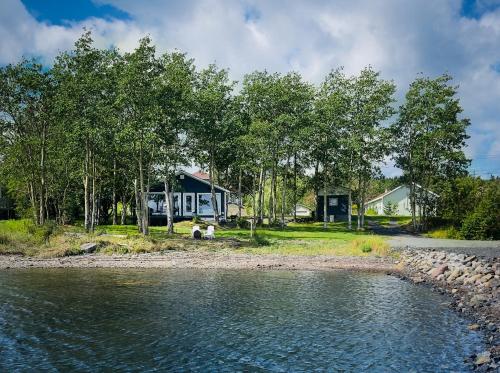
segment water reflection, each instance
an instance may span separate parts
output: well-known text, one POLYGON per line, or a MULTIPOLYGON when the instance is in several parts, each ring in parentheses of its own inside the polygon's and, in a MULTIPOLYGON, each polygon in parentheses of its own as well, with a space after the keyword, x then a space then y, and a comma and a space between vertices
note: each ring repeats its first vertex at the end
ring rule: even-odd
POLYGON ((466 330, 466 323, 443 304, 446 299, 423 288, 380 274, 342 272, 252 271, 53 269, 55 270, 0 271, 0 371, 10 371, 23 368, 54 370, 107 370, 144 371, 157 369, 179 371, 191 370, 198 371, 244 370, 297 371, 325 370, 330 371, 464 371, 463 358, 483 348, 480 334, 466 330))

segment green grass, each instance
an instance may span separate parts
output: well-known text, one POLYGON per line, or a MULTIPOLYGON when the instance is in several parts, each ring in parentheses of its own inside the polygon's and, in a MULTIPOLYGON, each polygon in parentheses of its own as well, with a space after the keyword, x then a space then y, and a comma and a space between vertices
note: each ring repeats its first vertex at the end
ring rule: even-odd
POLYGON ((451 226, 449 227, 441 227, 434 229, 433 229, 424 235, 424 236, 432 238, 447 239, 461 239, 460 234, 460 233, 455 227, 451 226))
POLYGON ((50 257, 76 254, 80 245, 86 242, 97 242, 101 254, 116 254, 170 251, 168 250, 195 250, 232 252, 254 254, 305 255, 375 256, 383 256, 388 254, 388 247, 384 237, 375 235, 369 232, 348 231, 345 222, 329 223, 326 231, 321 223, 291 223, 283 229, 266 227, 257 229, 256 237, 251 237, 249 229, 216 227, 216 239, 195 241, 190 238, 192 222, 179 222, 174 225, 175 234, 171 236, 166 235, 166 227, 150 226, 150 236, 144 238, 133 225, 118 226, 106 225, 97 227, 95 235, 86 235, 80 225, 68 226, 58 229, 48 242, 43 241, 27 220, 12 220, 8 221, 0 221, 0 254, 18 253, 26 255, 50 257))

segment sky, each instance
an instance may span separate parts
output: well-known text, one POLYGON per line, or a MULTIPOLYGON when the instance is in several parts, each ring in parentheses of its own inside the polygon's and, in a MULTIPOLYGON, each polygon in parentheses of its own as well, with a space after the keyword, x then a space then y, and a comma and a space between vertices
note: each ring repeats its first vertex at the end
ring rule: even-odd
MULTIPOLYGON (((180 1, 158 0, 0 0, 0 65, 17 62, 21 57, 37 57, 49 65, 60 51, 70 49, 85 27, 91 30, 98 46, 103 48, 114 46, 125 52, 134 49, 141 37, 150 34, 160 53, 177 49, 188 53, 200 68, 214 62, 229 69, 232 79, 241 80, 245 73, 264 69, 280 72, 297 71, 308 80, 318 85, 330 70, 343 66, 346 73, 355 74, 368 65, 381 72, 382 78, 394 80, 398 88, 397 99, 400 105, 410 82, 420 73, 434 77, 446 72, 454 77, 465 116, 471 119, 466 153, 473 161, 469 171, 479 176, 500 175, 500 0, 292 0, 284 1, 262 0, 188 0, 180 1)), ((383 173, 390 177, 400 173, 389 161, 383 168, 383 173)))

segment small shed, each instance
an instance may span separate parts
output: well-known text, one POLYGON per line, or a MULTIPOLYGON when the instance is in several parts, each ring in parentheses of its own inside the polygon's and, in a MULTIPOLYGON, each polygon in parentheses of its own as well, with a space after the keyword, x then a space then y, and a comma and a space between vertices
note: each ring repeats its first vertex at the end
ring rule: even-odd
POLYGON ((324 200, 327 199, 327 221, 347 220, 349 212, 349 189, 344 187, 333 187, 326 190, 326 197, 324 190, 320 190, 317 197, 316 212, 317 221, 324 221, 324 200))

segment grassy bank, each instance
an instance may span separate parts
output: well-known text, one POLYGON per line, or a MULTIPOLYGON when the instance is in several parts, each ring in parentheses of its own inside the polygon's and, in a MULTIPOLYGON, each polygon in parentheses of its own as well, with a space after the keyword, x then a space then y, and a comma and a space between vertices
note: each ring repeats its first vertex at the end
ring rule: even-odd
POLYGON ((36 228, 28 220, 0 221, 0 254, 19 254, 40 257, 55 257, 79 254, 82 243, 95 242, 98 246, 97 251, 103 254, 116 254, 194 250, 232 252, 256 254, 303 255, 373 256, 386 256, 389 248, 383 237, 364 232, 349 231, 344 223, 331 223, 325 231, 320 223, 291 223, 285 229, 275 228, 258 228, 256 237, 251 237, 248 229, 216 227, 216 240, 203 240, 197 241, 190 238, 192 222, 182 222, 174 224, 175 234, 169 237, 165 232, 165 227, 151 227, 151 234, 147 237, 141 236, 134 225, 117 226, 107 225, 98 227, 94 235, 85 234, 81 226, 48 227, 36 228))

